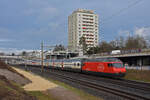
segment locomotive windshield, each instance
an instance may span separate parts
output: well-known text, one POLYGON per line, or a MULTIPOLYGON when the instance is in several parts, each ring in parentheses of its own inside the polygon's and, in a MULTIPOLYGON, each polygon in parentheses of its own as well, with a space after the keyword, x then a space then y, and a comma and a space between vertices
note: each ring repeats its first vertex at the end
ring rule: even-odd
POLYGON ((122 63, 113 63, 113 65, 112 63, 113 67, 120 68, 124 67, 122 63))

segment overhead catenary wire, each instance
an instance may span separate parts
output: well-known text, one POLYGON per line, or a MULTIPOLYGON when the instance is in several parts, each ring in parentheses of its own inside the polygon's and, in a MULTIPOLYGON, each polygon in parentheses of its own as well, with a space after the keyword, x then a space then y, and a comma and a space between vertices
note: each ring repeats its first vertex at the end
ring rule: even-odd
MULTIPOLYGON (((123 8, 118 11, 114 13, 110 16, 101 21, 101 26, 107 23, 108 23, 109 20, 111 20, 116 16, 117 16, 122 13, 131 8, 135 6, 144 0, 137 0, 135 1, 130 3, 127 7, 123 8)), ((103 35, 100 31, 102 37, 101 38, 100 40, 103 41, 104 37, 104 33, 103 35)), ((101 29, 100 30, 101 32, 101 29)))
POLYGON ((118 11, 114 13, 110 16, 102 21, 102 24, 105 24, 105 22, 110 20, 116 16, 131 8, 138 4, 142 1, 144 0, 135 0, 137 1, 133 2, 126 7, 121 9, 118 11))

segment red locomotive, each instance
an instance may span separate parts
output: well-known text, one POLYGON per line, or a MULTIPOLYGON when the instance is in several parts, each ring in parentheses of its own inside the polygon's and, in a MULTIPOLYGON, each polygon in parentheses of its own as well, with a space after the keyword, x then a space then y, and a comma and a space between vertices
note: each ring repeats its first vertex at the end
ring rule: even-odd
POLYGON ((115 77, 124 77, 126 72, 126 70, 122 63, 119 59, 115 58, 100 58, 98 59, 90 59, 83 61, 82 72, 90 73, 104 76, 115 77))

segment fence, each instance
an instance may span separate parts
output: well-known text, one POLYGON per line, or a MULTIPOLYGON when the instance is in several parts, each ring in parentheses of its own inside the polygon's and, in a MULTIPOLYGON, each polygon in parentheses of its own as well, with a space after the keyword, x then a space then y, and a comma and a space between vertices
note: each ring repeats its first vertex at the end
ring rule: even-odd
POLYGON ((126 69, 130 69, 141 70, 150 70, 150 66, 129 66, 127 67, 126 68, 126 69))

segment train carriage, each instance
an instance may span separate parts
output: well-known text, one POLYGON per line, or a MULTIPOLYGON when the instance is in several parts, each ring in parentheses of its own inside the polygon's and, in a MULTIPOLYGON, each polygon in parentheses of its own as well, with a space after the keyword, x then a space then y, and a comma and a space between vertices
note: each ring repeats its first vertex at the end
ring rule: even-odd
POLYGON ((62 69, 62 60, 47 60, 49 63, 49 65, 47 65, 51 68, 60 69, 62 69))
POLYGON ((68 70, 77 72, 81 72, 81 60, 79 59, 73 59, 69 60, 71 59, 65 59, 67 60, 63 60, 63 70, 68 70))

